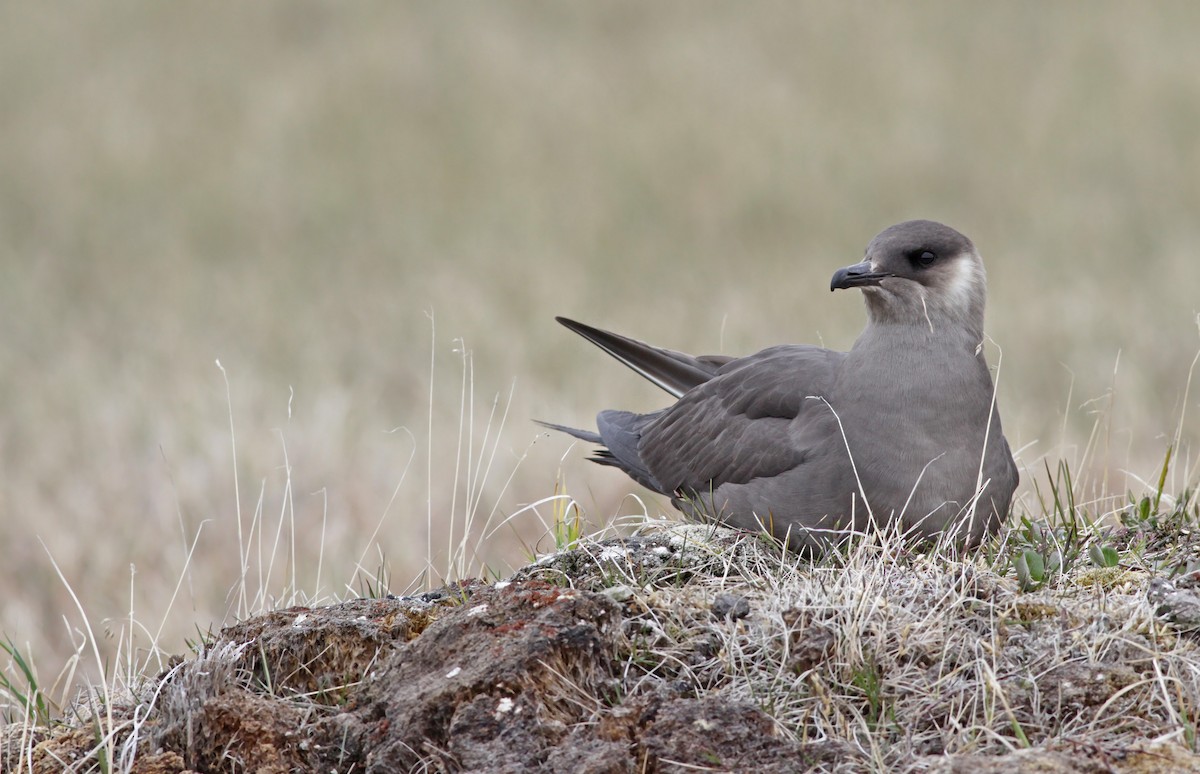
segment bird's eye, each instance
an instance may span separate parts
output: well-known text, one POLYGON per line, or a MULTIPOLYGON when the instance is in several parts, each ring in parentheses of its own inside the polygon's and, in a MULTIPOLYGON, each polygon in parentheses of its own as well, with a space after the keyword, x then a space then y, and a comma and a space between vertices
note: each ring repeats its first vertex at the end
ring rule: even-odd
POLYGON ((937 256, 932 251, 924 251, 915 256, 915 263, 922 267, 927 267, 931 265, 935 262, 937 256))

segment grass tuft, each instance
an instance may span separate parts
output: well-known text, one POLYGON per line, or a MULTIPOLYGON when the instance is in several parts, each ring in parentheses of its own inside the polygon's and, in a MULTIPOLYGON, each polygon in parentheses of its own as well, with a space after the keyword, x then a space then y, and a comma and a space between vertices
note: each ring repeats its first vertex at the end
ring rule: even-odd
POLYGON ((16 710, 5 709, 2 716, 6 723, 12 723, 18 720, 40 726, 48 726, 59 709, 45 694, 39 684, 35 670, 11 639, 6 637, 0 644, 0 650, 7 654, 16 675, 10 676, 10 670, 0 671, 0 692, 7 696, 7 703, 15 702, 17 706, 16 710))

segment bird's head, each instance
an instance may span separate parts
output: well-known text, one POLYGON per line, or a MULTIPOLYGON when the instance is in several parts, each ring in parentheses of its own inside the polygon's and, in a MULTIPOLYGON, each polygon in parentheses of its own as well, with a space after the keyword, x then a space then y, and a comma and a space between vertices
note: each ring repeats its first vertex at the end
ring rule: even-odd
POLYGON ((831 289, 862 288, 870 320, 875 325, 906 324, 926 326, 934 330, 946 325, 970 333, 977 341, 982 338, 986 285, 983 263, 972 242, 958 231, 933 221, 912 220, 889 227, 876 236, 869 244, 862 262, 840 269, 832 276, 831 289))

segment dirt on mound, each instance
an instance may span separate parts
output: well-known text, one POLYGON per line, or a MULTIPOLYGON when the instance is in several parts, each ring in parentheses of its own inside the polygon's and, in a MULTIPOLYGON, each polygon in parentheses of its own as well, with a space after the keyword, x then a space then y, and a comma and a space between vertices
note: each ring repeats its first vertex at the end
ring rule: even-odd
MULTIPOLYGON (((732 562, 756 544, 734 541, 698 560, 670 536, 617 541, 548 558, 495 585, 469 581, 416 597, 355 600, 327 607, 278 610, 224 629, 195 656, 153 679, 137 699, 111 709, 116 725, 102 734, 104 719, 50 730, 9 729, 0 752, 0 771, 57 772, 104 758, 111 769, 155 774, 183 772, 404 771, 489 772, 861 771, 865 770, 1081 772, 1200 771, 1200 757, 1148 725, 1138 740, 1108 744, 1056 732, 1032 739, 1034 721, 1048 704, 1059 715, 1108 722, 1109 709, 1153 686, 1143 665, 1112 662, 1041 664, 1026 675, 998 672, 989 689, 999 731, 946 731, 997 743, 972 742, 956 749, 919 729, 947 726, 973 697, 947 677, 934 683, 945 696, 888 697, 891 671, 854 671, 849 690, 833 681, 848 646, 860 647, 884 618, 852 633, 844 622, 803 601, 803 592, 727 576, 732 562), (754 695, 738 674, 773 663, 774 687, 754 695), (851 715, 840 738, 816 708, 822 701, 832 715, 851 715), (772 652, 751 665, 745 652, 753 645, 772 652), (792 599, 775 615, 771 600, 782 593, 792 599), (783 634, 771 640, 767 621, 778 621, 783 634), (793 705, 791 696, 803 693, 810 704, 793 705), (892 739, 895 748, 872 747, 881 739, 892 739)), ((1031 612, 1034 600, 1010 593, 997 579, 965 572, 956 582, 955 607, 1008 606, 1032 628, 1064 615, 1050 604, 1031 612)), ((902 643, 904 663, 928 672, 962 668, 946 656, 902 643)), ((1016 648, 1027 647, 1020 635, 992 635, 1016 648)), ((938 578, 925 578, 933 593, 945 595, 938 578)), ((1128 727, 1145 722, 1127 713, 1128 727)))

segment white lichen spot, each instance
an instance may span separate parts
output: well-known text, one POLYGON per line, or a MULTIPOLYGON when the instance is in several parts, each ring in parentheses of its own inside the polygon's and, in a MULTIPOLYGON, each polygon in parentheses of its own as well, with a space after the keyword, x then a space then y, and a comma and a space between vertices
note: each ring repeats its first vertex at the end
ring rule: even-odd
POLYGON ((656 555, 661 557, 665 557, 671 554, 673 552, 665 546, 657 546, 652 549, 652 553, 656 555))
POLYGON ((496 710, 496 714, 497 716, 511 712, 514 707, 514 703, 512 699, 508 697, 504 697, 499 700, 496 710))
POLYGON ((294 620, 292 626, 297 627, 301 626, 304 622, 309 616, 307 613, 300 613, 294 620))
POLYGON ((467 613, 468 617, 476 617, 481 615, 485 613, 489 606, 485 603, 476 606, 470 609, 467 613))
POLYGON ((445 676, 448 679, 452 678, 458 675, 462 671, 460 666, 456 666, 449 671, 445 676))
POLYGON ((627 555, 624 549, 614 546, 610 546, 605 548, 604 548, 599 557, 599 561, 617 561, 624 558, 627 555))
POLYGON ((704 731, 710 731, 716 726, 710 721, 704 718, 700 718, 694 721, 693 725, 697 728, 704 731))
POLYGON ((605 589, 602 593, 614 601, 619 603, 627 601, 632 598, 634 592, 633 589, 626 585, 618 585, 605 589))
POLYGON ((502 589, 508 587, 512 583, 509 581, 498 581, 493 585, 497 589, 502 589))

